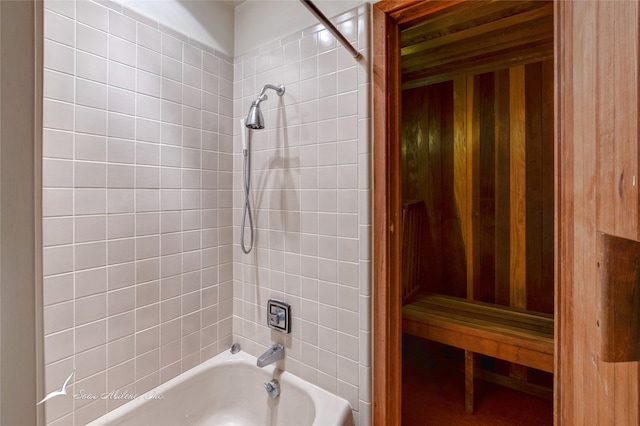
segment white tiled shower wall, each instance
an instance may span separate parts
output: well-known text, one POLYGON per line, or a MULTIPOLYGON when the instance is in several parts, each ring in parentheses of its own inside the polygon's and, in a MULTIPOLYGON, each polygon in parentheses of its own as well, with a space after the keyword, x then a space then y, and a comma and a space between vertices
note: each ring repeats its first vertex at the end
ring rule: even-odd
POLYGON ((246 351, 258 356, 275 341, 286 342, 286 370, 345 398, 351 403, 358 424, 370 425, 371 405, 371 205, 370 93, 369 4, 332 20, 364 57, 358 62, 322 26, 317 25, 262 47, 235 59, 234 96, 235 137, 234 148, 234 275, 233 333, 246 351), (281 99, 271 89, 267 92, 269 99, 261 103, 266 123, 265 130, 252 131, 252 204, 256 229, 254 250, 246 256, 240 249, 240 228, 244 198, 242 182, 242 147, 238 120, 245 115, 261 87, 266 83, 286 85, 286 92, 281 99), (284 300, 292 305, 292 334, 287 337, 266 327, 266 303, 269 298, 284 300))
MULTIPOLYGON (((46 392, 54 391, 75 367, 76 371, 72 391, 99 394, 116 388, 139 394, 227 348, 232 340, 232 307, 234 335, 255 356, 280 337, 266 328, 266 300, 272 296, 293 304, 293 335, 287 338, 286 369, 349 400, 359 424, 369 424, 371 393, 370 193, 369 36, 367 5, 334 20, 365 57, 358 63, 320 26, 314 26, 235 59, 235 69, 230 58, 112 1, 45 1, 44 210, 45 335, 46 392), (288 91, 281 100, 272 92, 263 105, 268 129, 253 133, 253 202, 256 225, 256 248, 251 255, 243 255, 238 247, 242 203, 240 137, 236 118, 243 117, 262 84, 286 83, 288 91), (237 136, 232 147, 232 126, 237 136)), ((120 404, 116 401, 57 398, 46 403, 48 424, 83 424, 120 404)))
MULTIPOLYGON (((98 394, 117 389, 140 394, 229 347, 232 340, 232 282, 233 66, 231 58, 116 3, 106 0, 45 0, 43 185, 44 295, 46 393, 58 389, 75 367, 76 371, 70 392, 98 394)), ((85 424, 126 400, 55 398, 46 403, 47 424, 85 424)))

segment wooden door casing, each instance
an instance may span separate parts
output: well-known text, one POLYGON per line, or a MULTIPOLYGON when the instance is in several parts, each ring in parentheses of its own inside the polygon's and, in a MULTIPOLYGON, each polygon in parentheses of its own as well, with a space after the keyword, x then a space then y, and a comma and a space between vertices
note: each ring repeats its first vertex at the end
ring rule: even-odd
POLYGON ((638 187, 635 181, 638 175, 638 1, 600 2, 561 1, 556 3, 556 61, 557 89, 556 93, 557 203, 556 229, 558 253, 556 264, 558 311, 556 363, 559 367, 556 379, 556 424, 580 424, 639 425, 638 376, 638 363, 607 363, 602 361, 598 352, 600 343, 599 316, 602 300, 598 280, 598 232, 605 233, 635 240, 639 240, 638 215, 638 187))

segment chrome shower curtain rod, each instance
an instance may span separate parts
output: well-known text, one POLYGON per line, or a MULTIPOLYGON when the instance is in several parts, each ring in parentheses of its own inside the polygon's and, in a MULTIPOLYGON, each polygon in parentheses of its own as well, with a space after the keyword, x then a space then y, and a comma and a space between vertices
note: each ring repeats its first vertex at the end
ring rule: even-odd
POLYGON ((362 56, 350 43, 344 36, 329 20, 312 2, 311 0, 299 0, 332 34, 335 38, 339 40, 342 45, 347 49, 356 60, 360 60, 362 56))

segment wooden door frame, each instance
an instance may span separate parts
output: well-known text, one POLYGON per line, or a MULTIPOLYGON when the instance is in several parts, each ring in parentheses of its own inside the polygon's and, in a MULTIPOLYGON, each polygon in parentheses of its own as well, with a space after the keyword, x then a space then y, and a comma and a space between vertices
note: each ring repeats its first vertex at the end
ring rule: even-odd
MULTIPOLYGON (((463 1, 453 0, 447 2, 384 0, 373 4, 373 200, 374 222, 373 246, 374 258, 373 293, 373 321, 374 327, 373 350, 373 425, 401 425, 402 389, 401 240, 401 220, 400 137, 401 115, 400 26, 419 20, 431 13, 463 1)), ((563 194, 560 142, 562 134, 560 117, 568 106, 561 103, 559 87, 564 79, 562 72, 566 59, 562 53, 566 43, 560 43, 561 23, 569 6, 560 1, 555 1, 554 6, 554 106, 554 178, 555 190, 554 203, 555 325, 554 424, 560 424, 560 384, 561 370, 559 360, 562 312, 568 307, 560 303, 566 299, 561 289, 560 259, 562 238, 560 223, 563 216, 561 203, 570 203, 569 194, 563 194)), ((573 160, 565 159, 568 169, 573 160)))

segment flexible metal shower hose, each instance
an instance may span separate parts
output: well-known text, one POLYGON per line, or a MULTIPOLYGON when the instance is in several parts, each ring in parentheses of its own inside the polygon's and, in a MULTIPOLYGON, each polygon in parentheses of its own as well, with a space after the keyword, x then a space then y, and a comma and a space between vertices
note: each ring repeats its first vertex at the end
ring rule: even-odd
POLYGON ((252 250, 254 238, 254 233, 251 209, 249 200, 250 178, 250 172, 251 158, 250 149, 245 149, 243 152, 243 179, 245 199, 243 210, 241 229, 241 246, 242 250, 245 254, 249 254, 252 250), (250 238, 248 248, 245 244, 245 226, 247 216, 249 221, 250 238))

